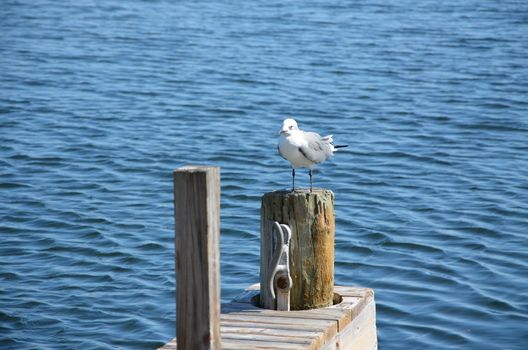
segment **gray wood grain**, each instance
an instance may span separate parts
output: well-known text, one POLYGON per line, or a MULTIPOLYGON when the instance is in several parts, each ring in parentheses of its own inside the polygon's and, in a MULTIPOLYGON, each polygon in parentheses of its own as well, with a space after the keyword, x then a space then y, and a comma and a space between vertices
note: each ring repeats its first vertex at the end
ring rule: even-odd
POLYGON ((176 321, 177 325, 176 330, 178 350, 191 350, 220 349, 220 290, 219 247, 220 217, 220 169, 216 167, 183 167, 174 171, 175 244, 176 258, 176 321))

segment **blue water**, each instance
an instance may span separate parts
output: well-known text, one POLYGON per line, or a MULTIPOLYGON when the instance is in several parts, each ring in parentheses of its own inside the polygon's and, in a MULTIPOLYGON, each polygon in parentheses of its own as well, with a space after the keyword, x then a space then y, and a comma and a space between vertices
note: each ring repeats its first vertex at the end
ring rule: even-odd
MULTIPOLYGON (((336 231, 336 283, 375 288, 380 349, 524 349, 528 341, 528 7, 527 1, 275 1, 97 1, 3 0, 0 7, 0 349, 146 349, 158 347, 175 335, 172 170, 186 164, 209 164, 222 166, 222 232, 221 240, 222 300, 226 302, 259 278, 259 199, 264 192, 290 187, 290 166, 276 154, 277 132, 284 117, 295 117, 302 128, 333 135, 336 142, 351 145, 315 171, 315 185, 335 191, 336 231)), ((297 185, 308 186, 308 174, 298 171, 297 185)))

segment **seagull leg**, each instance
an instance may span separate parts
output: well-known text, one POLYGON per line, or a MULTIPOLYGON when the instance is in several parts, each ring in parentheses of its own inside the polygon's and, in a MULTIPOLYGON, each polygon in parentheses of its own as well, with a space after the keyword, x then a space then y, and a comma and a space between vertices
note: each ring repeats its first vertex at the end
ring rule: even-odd
POLYGON ((312 169, 309 169, 310 185, 310 192, 312 192, 312 169))
POLYGON ((296 169, 292 168, 292 192, 296 191, 295 190, 295 170, 296 169))

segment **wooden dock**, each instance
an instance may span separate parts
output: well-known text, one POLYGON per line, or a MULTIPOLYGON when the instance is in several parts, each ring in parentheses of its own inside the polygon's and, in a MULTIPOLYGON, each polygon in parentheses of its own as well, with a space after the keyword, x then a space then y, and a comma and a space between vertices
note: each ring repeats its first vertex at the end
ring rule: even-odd
MULTIPOLYGON (((258 297, 260 288, 259 284, 254 284, 231 302, 222 306, 222 312, 220 316, 221 349, 275 349, 320 350, 377 350, 376 317, 374 295, 371 289, 366 288, 339 286, 334 286, 335 299, 336 305, 323 308, 299 311, 277 311, 256 307, 253 303, 258 297)), ((173 340, 157 350, 176 350, 176 337, 173 340)))
POLYGON ((374 294, 371 289, 347 286, 335 286, 333 276, 334 248, 334 230, 333 193, 328 190, 311 191, 275 192, 264 196, 261 213, 261 284, 252 285, 230 303, 220 305, 220 260, 219 255, 220 217, 220 168, 189 166, 175 170, 174 175, 176 301, 176 338, 159 349, 200 350, 243 349, 377 350, 376 317, 374 294))

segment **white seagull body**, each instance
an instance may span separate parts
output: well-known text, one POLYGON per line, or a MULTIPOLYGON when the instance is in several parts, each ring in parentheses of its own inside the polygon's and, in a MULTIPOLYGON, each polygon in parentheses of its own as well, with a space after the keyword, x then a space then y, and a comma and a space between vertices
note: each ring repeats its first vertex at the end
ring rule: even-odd
POLYGON ((280 135, 278 147, 278 151, 280 155, 291 163, 293 180, 293 191, 295 188, 294 183, 295 173, 295 169, 300 168, 309 168, 310 182, 310 190, 312 190, 312 170, 316 164, 320 164, 330 158, 337 149, 345 146, 334 146, 333 143, 332 135, 322 137, 318 134, 313 132, 306 132, 299 129, 296 121, 292 119, 285 119, 279 133, 280 135))

